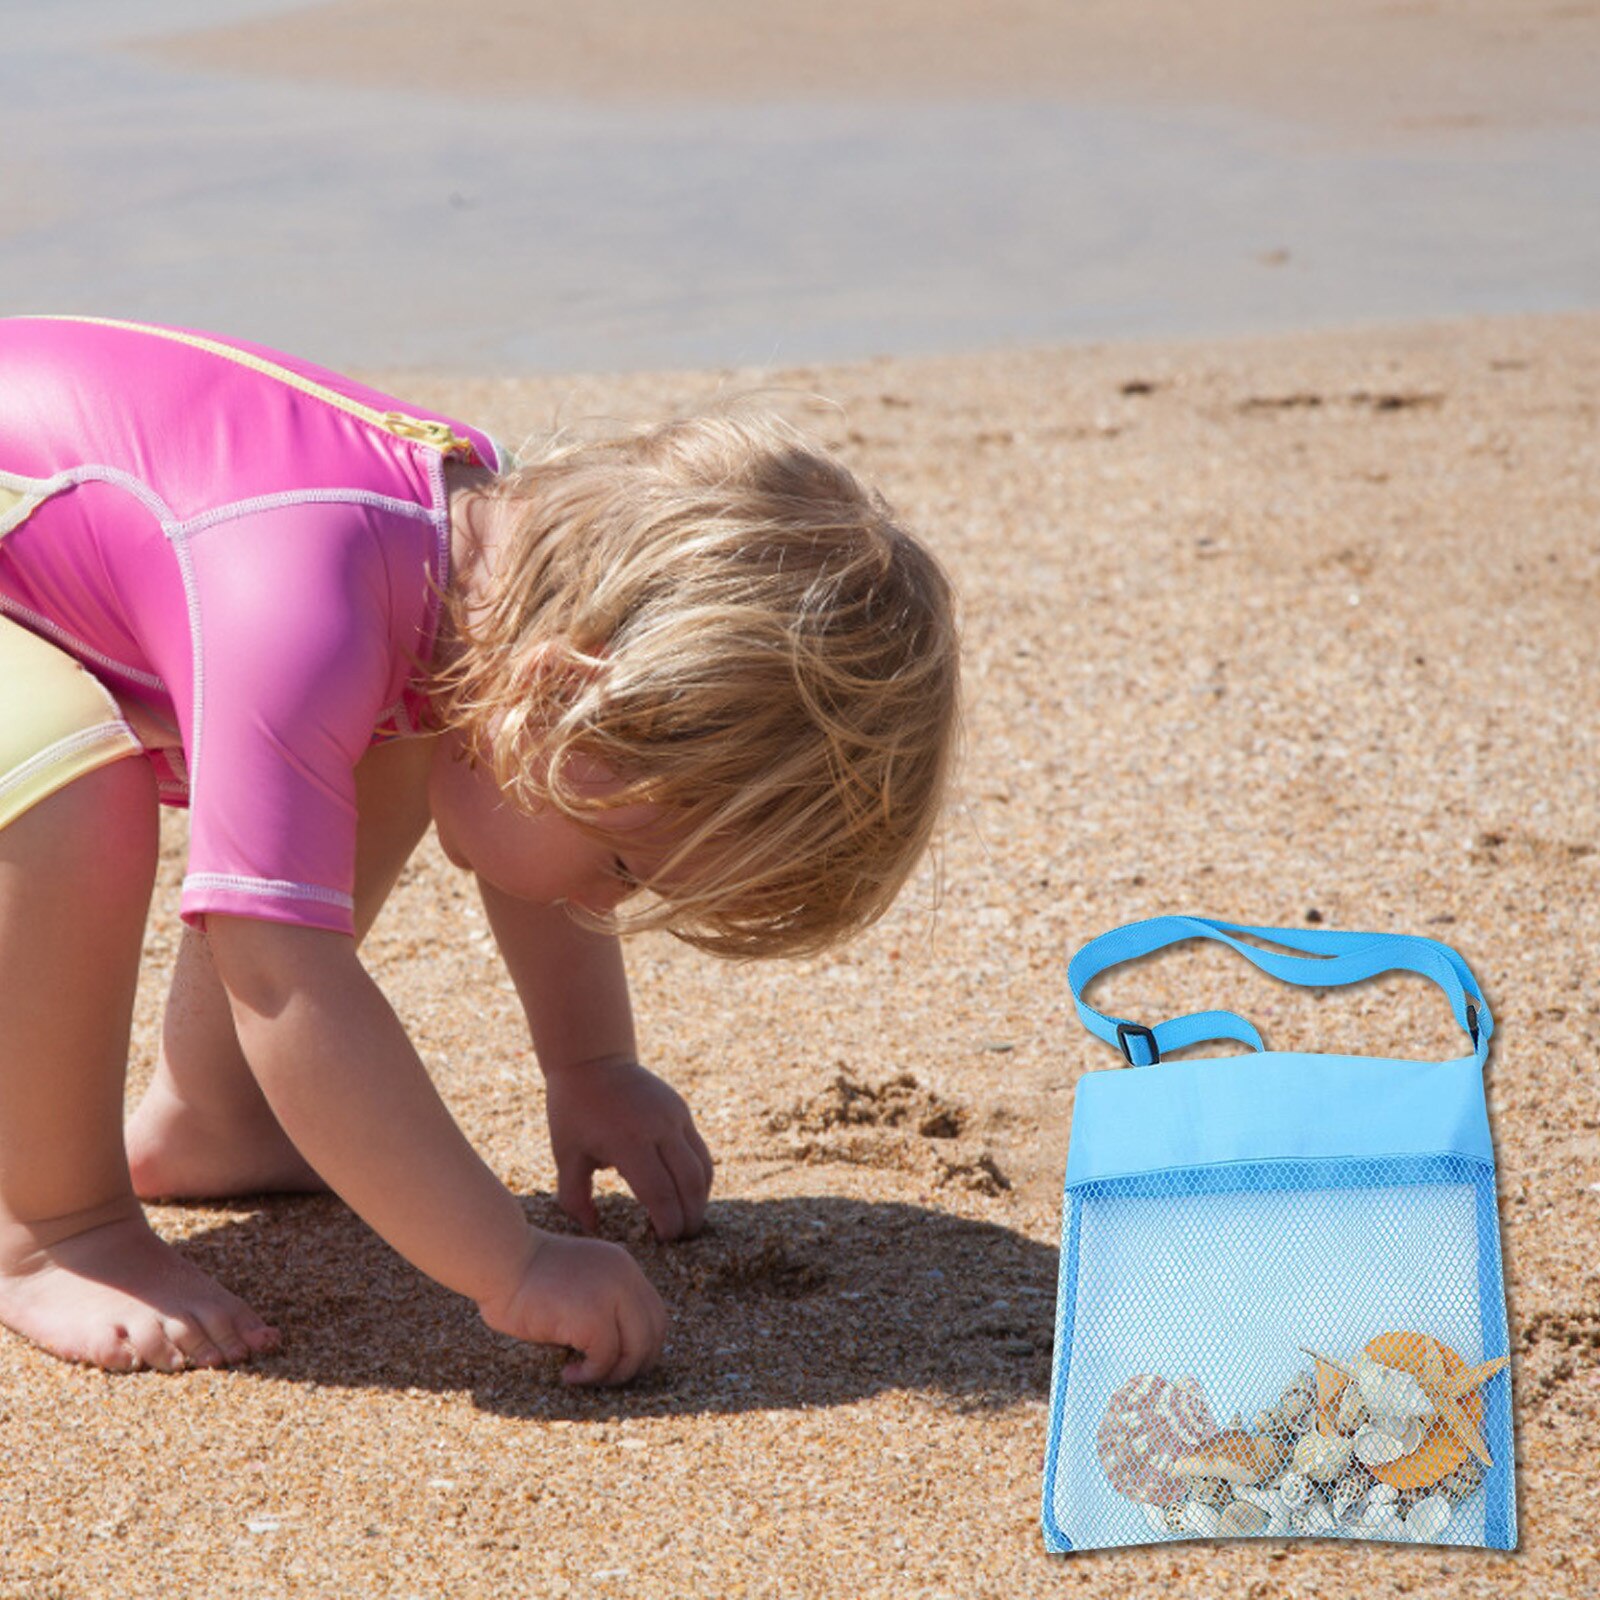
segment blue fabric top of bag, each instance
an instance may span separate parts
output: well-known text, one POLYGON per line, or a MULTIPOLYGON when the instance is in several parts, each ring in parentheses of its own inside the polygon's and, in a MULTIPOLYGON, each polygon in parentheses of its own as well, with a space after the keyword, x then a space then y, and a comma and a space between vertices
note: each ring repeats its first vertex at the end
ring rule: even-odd
POLYGON ((1077 1083, 1066 1185, 1129 1173, 1268 1158, 1330 1158, 1447 1153, 1494 1161, 1481 1074, 1494 1024, 1469 968, 1457 953, 1437 941, 1409 936, 1335 931, 1244 927, 1196 917, 1171 915, 1131 924, 1094 939, 1073 957, 1068 976, 1079 1014, 1090 1031, 1119 1047, 1132 1069, 1088 1074, 1077 1083), (1443 1062, 1264 1051, 1257 1029, 1234 1013, 1210 1011, 1147 1026, 1098 1013, 1080 997, 1089 980, 1111 966, 1197 936, 1224 942, 1276 977, 1314 987, 1354 983, 1388 970, 1413 970, 1439 981, 1474 1046, 1473 1055, 1443 1062), (1251 1045, 1257 1054, 1163 1063, 1163 1053, 1213 1038, 1235 1038, 1251 1045), (1309 957, 1264 951, 1230 936, 1241 932, 1309 953, 1309 957))

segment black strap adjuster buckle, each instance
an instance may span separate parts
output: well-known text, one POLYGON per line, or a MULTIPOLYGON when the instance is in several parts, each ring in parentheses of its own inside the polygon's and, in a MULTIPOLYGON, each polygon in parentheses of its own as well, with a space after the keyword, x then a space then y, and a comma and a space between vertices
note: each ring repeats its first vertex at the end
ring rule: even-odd
POLYGON ((1160 1063, 1161 1055, 1152 1030, 1146 1026, 1125 1022, 1118 1022, 1115 1029, 1117 1043, 1129 1065, 1153 1065, 1160 1063), (1127 1041, 1130 1035, 1143 1037, 1149 1052, 1150 1060, 1146 1063, 1135 1062, 1127 1041))
POLYGON ((1467 1026, 1474 1049, 1478 1048, 1479 1040, 1479 1016, 1477 1007, 1470 1002, 1466 1002, 1467 1026))

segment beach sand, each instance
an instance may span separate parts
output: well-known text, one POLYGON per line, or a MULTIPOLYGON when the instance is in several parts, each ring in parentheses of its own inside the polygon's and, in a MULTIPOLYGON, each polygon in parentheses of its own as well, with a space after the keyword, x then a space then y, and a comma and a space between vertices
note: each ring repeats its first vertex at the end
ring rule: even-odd
MULTIPOLYGON (((825 960, 736 968, 648 935, 628 951, 645 1058, 688 1096, 721 1163, 705 1235, 664 1248, 607 1174, 602 1231, 635 1250, 675 1317, 663 1368, 625 1392, 565 1392, 552 1355, 490 1335, 470 1306, 424 1281, 328 1197, 153 1210, 156 1226, 287 1330, 283 1354, 234 1372, 121 1377, 66 1366, 0 1337, 0 1399, 9 1456, 0 1520, 7 1600, 112 1595, 1145 1595, 1583 1595, 1594 1590, 1600 1181, 1594 1054, 1600 1043, 1600 838, 1593 807, 1600 602, 1600 319, 1579 316, 1196 345, 1118 346, 720 376, 786 385, 793 410, 888 492, 949 565, 963 593, 970 749, 942 846, 945 897, 935 910, 931 863, 884 924, 825 960), (1076 944, 1111 925, 1174 910, 1260 923, 1426 932, 1455 943, 1478 972, 1498 1021, 1490 1072, 1512 1310, 1523 1554, 1257 1542, 1049 1558, 1037 1528, 1062 1176, 1074 1081, 1117 1060, 1075 1022, 1064 967, 1076 944)), ((370 959, 470 1136, 541 1224, 560 1227, 536 1070, 470 889, 427 844, 370 942, 370 959)), ((1435 989, 1399 976, 1324 996, 1278 987, 1222 950, 1188 949, 1110 975, 1096 1003, 1148 1019, 1223 1004, 1258 1019, 1271 1047, 1443 1057, 1464 1048, 1435 989)), ((716 374, 587 380, 384 380, 511 435, 563 413, 646 417, 705 398, 716 374)), ((134 1051, 135 1091, 154 1059, 161 970, 173 948, 183 826, 171 818, 134 1051)))
POLYGON ((1239 106, 1335 127, 1355 138, 1592 123, 1600 58, 1600 5, 1581 0, 1532 7, 1517 0, 1290 0, 993 0, 814 0, 802 7, 755 7, 738 0, 674 0, 668 6, 589 0, 577 11, 563 0, 454 0, 446 15, 433 0, 325 0, 287 13, 151 43, 162 59, 212 68, 347 83, 509 95, 526 93, 633 101, 1042 95, 1239 106))
MULTIPOLYGON (((686 1094, 720 1163, 700 1239, 662 1247, 613 1178, 602 1177, 602 1233, 628 1245, 666 1298, 675 1321, 662 1367, 621 1392, 568 1392, 557 1357, 492 1334, 328 1197, 152 1209, 164 1234, 286 1330, 282 1353, 233 1372, 117 1376, 64 1366, 0 1333, 0 1597, 950 1596, 1165 1593, 1257 1600, 1414 1594, 1580 1600, 1600 1587, 1600 315, 613 379, 368 374, 514 440, 561 417, 640 419, 762 385, 892 498, 962 591, 968 727, 966 759, 940 847, 943 896, 930 861, 891 915, 826 959, 734 968, 648 935, 628 947, 643 1058, 686 1094), (1459 947, 1478 974, 1498 1022, 1488 1080, 1499 1158, 1515 1371, 1521 1553, 1272 1541, 1045 1555, 1039 1528, 1060 1203, 1074 1083, 1119 1059, 1078 1025, 1066 984, 1067 957, 1088 937, 1128 920, 1179 910, 1261 924, 1431 933, 1459 947)), ((541 1094, 516 1006, 468 884, 428 841, 407 871, 367 950, 472 1141, 544 1226, 560 1228, 541 1094)), ((1507 126, 1590 113, 1574 96, 1599 7, 1342 7, 1388 41, 1361 112, 1319 90, 1310 6, 1233 0, 1219 14, 1277 44, 1304 114, 1405 136, 1405 118, 1484 117, 1507 126)), ((1419 977, 1325 994, 1280 987, 1220 948, 1186 949, 1117 971, 1095 991, 1100 1008, 1151 1019, 1225 1005, 1258 1020, 1270 1047, 1422 1057, 1461 1054, 1444 1000, 1419 977)), ((171 48, 230 63, 412 80, 424 56, 449 83, 452 63, 529 7, 396 5, 393 58, 364 55, 373 8, 352 1, 171 48)), ((1155 92, 1149 38, 1177 39, 1191 7, 1087 7, 1084 66, 1034 48, 975 59, 1011 90, 1155 92)), ((153 1063, 182 868, 183 819, 167 819, 129 1098, 153 1063)), ((1253 52, 1208 76, 1179 48, 1168 88, 1281 109, 1286 90, 1253 52)), ((634 93, 616 6, 595 7, 593 92, 634 93)), ((546 53, 479 50, 471 60, 497 91, 550 85, 546 53)), ((752 81, 746 57, 684 49, 697 94, 752 81)), ((950 43, 964 8, 938 7, 953 91, 981 88, 950 43)), ((1010 5, 1000 20, 1042 29, 1061 7, 1010 5)), ((671 9, 718 37, 711 1, 671 9)), ((1338 56, 1327 85, 1360 77, 1360 60, 1338 56)), ((806 9, 841 30, 858 8, 806 9)))

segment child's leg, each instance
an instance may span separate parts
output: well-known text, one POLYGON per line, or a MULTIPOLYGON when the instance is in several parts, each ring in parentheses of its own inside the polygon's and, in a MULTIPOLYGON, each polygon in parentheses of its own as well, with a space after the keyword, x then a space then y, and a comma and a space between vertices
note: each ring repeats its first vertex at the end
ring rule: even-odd
MULTIPOLYGON (((143 1198, 199 1198, 263 1192, 303 1192, 327 1187, 280 1128, 239 1049, 228 1002, 202 937, 185 928, 170 988, 157 1072, 125 1131, 135 1191, 143 1198)), ((432 739, 420 738, 373 747, 356 769, 359 829, 355 917, 358 942, 366 935, 428 823, 426 782, 432 739)))
POLYGON ((59 1356, 117 1369, 223 1363, 275 1346, 277 1332, 153 1234, 132 1191, 122 1140, 122 1094, 143 931, 158 853, 154 777, 143 760, 121 759, 77 778, 0 829, 0 1322, 59 1356))

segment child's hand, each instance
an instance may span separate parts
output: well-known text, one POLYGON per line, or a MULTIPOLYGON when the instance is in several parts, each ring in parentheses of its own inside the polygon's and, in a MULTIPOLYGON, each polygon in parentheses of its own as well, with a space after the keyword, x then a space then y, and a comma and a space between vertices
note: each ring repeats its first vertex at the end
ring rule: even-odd
POLYGON ((581 1352, 581 1357, 562 1368, 564 1382, 620 1384, 651 1368, 660 1354, 668 1319, 663 1303, 630 1255, 617 1244, 539 1234, 517 1282, 505 1296, 479 1303, 480 1313, 492 1329, 531 1342, 568 1346, 581 1352))
POLYGON ((592 1173, 602 1168, 616 1168, 645 1207, 659 1239, 667 1240, 693 1235, 701 1229, 713 1174, 712 1158, 683 1099, 667 1084, 635 1062, 597 1062, 555 1072, 547 1080, 547 1112, 559 1177, 558 1196, 561 1206, 583 1226, 592 1229, 598 1220, 592 1197, 592 1173))

